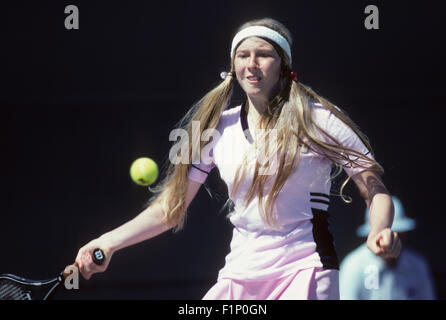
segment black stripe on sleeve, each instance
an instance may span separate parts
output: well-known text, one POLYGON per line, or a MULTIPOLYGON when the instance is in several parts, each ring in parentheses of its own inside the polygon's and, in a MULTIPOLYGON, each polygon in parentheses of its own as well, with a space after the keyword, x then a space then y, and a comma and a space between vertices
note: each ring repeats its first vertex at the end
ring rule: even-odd
POLYGON ((329 199, 329 195, 322 193, 320 193, 310 192, 310 195, 313 196, 325 197, 325 198, 329 199))
POLYGON ((330 202, 326 200, 316 199, 310 199, 310 202, 322 203, 323 204, 329 205, 330 203, 330 202))

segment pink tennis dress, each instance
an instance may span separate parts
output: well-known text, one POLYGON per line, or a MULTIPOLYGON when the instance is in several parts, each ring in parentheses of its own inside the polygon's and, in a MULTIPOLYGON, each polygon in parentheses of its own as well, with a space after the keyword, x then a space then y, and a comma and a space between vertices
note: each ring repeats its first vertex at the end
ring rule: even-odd
MULTIPOLYGON (((234 227, 230 250, 225 259, 225 265, 219 272, 217 282, 202 299, 268 300, 273 299, 339 299, 338 269, 339 265, 333 242, 328 226, 328 216, 329 196, 331 185, 330 176, 332 165, 331 161, 307 148, 302 148, 299 166, 286 181, 274 205, 274 214, 281 228, 272 228, 265 223, 260 215, 258 198, 254 198, 248 206, 244 205, 245 196, 252 181, 256 159, 249 156, 252 152, 253 141, 247 127, 246 115, 241 105, 224 111, 221 116, 217 129, 218 134, 212 141, 207 154, 202 153, 199 163, 193 164, 189 173, 189 179, 203 183, 212 169, 217 166, 221 177, 227 185, 229 194, 231 194, 236 171, 247 154, 249 160, 246 175, 237 192, 231 199, 234 204, 234 210, 230 215, 230 220, 234 227)), ((312 111, 315 122, 343 145, 365 154, 370 152, 353 131, 322 105, 312 104, 312 111)), ((350 174, 355 174, 364 169, 352 167, 343 167, 350 174)), ((265 195, 275 178, 272 174, 265 187, 265 195)), ((328 142, 326 137, 320 137, 328 142)))

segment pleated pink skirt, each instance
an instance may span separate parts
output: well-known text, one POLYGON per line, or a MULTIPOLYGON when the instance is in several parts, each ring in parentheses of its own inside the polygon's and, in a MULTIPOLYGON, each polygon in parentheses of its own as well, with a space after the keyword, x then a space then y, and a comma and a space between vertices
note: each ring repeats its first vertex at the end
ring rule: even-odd
POLYGON ((300 270, 293 274, 282 278, 262 281, 242 281, 225 278, 218 280, 216 284, 209 290, 203 298, 203 300, 339 300, 339 279, 338 270, 333 269, 327 270, 318 267, 300 270))

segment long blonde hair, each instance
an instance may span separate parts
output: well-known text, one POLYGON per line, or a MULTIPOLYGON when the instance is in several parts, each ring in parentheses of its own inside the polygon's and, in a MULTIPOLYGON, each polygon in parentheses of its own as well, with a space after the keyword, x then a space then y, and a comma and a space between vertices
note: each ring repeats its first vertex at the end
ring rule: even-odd
MULTIPOLYGON (((330 159, 338 167, 332 178, 340 174, 342 170, 342 163, 355 163, 356 166, 365 167, 382 173, 383 169, 375 160, 343 145, 313 121, 310 102, 320 103, 353 130, 373 155, 373 151, 366 137, 348 116, 330 102, 319 95, 307 86, 290 78, 291 67, 289 59, 282 49, 272 41, 265 39, 276 49, 282 61, 281 90, 270 102, 266 112, 260 116, 259 126, 263 129, 275 129, 277 133, 277 142, 274 146, 273 152, 279 152, 278 170, 273 183, 267 195, 265 209, 263 203, 265 186, 268 176, 259 174, 260 164, 256 162, 253 180, 245 199, 246 205, 258 194, 260 213, 265 222, 272 227, 277 226, 273 211, 274 203, 286 180, 297 168, 299 164, 302 141, 307 141, 312 150, 330 159), (320 139, 321 135, 327 139, 320 139)), ((155 193, 148 203, 158 202, 162 206, 166 223, 176 226, 176 230, 182 229, 186 214, 186 206, 185 202, 188 182, 188 174, 191 167, 193 156, 192 151, 197 150, 201 151, 206 141, 200 141, 200 148, 192 148, 193 141, 189 141, 186 147, 189 151, 187 163, 173 164, 169 163, 163 180, 151 191, 155 193)), ((200 137, 204 130, 217 127, 221 114, 226 107, 231 97, 234 83, 234 76, 229 76, 216 87, 209 92, 190 109, 177 126, 187 131, 188 135, 192 137, 192 121, 200 121, 200 137)), ((292 45, 292 37, 287 28, 280 23, 270 18, 265 18, 248 22, 241 26, 236 32, 250 26, 265 26, 278 32, 292 45)), ((246 174, 246 160, 237 170, 233 186, 229 198, 233 197, 237 191, 246 174)), ((350 202, 342 196, 343 189, 351 177, 350 174, 341 187, 340 194, 344 201, 350 202)), ((231 60, 231 74, 234 75, 234 56, 231 60)))

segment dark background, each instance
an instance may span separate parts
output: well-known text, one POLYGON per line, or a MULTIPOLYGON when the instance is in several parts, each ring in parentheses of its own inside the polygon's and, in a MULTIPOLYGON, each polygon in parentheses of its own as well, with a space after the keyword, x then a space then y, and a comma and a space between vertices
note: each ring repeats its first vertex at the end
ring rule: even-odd
MULTIPOLYGON (((406 244, 421 253, 430 263, 438 297, 446 298, 446 261, 443 248, 445 219, 444 212, 442 132, 445 94, 443 37, 444 11, 435 0, 418 3, 402 1, 172 1, 73 1, 20 1, 1 5, 0 44, 1 168, 0 273, 8 272, 39 279, 52 277, 73 261, 79 248, 90 240, 131 219, 141 211, 150 196, 148 189, 137 186, 129 179, 129 166, 137 157, 150 156, 163 167, 170 147, 169 132, 190 106, 221 81, 218 73, 228 69, 230 44, 236 28, 248 20, 268 16, 283 22, 293 34, 293 66, 300 80, 346 111, 370 139, 378 160, 386 169, 383 179, 389 190, 401 199, 408 215, 418 220, 418 228, 410 233, 406 244), (71 4, 77 5, 80 13, 80 30, 66 30, 64 7, 71 4), (366 30, 364 9, 369 3, 379 7, 379 30, 366 30)), ((185 230, 175 234, 168 232, 156 238, 116 253, 108 271, 80 284, 82 290, 59 293, 55 298, 68 299, 200 299, 215 281, 229 247, 232 227, 224 214, 217 214, 225 199, 212 200, 202 188, 190 208, 185 230)), ((363 242, 354 233, 363 220, 365 206, 351 182, 346 192, 355 199, 349 206, 334 196, 330 210, 332 230, 340 259, 363 242)), ((215 171, 210 180, 211 186, 224 193, 215 171)), ((241 101, 237 96, 232 105, 241 101)))

